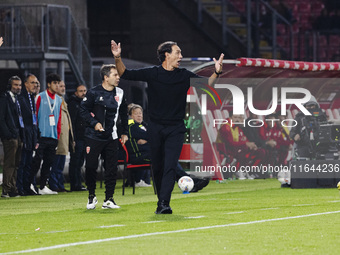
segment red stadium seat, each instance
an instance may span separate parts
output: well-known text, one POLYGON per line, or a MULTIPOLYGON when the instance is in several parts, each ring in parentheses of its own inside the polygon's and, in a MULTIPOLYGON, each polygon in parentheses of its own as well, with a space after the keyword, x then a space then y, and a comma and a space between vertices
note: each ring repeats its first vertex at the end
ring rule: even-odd
POLYGON ((288 41, 286 36, 277 36, 277 45, 279 45, 281 47, 289 46, 289 41, 288 41))
POLYGON ((295 34, 299 33, 299 25, 300 24, 297 23, 293 24, 292 28, 292 32, 295 34))
POLYGON ((285 35, 286 33, 286 25, 282 24, 277 24, 276 27, 278 35, 285 35))
POLYGON ((338 35, 331 35, 329 38, 329 45, 332 46, 339 47, 340 45, 340 36, 338 35))
POLYGON ((318 61, 327 61, 327 48, 325 48, 319 47, 318 52, 318 61))
POLYGON ((321 2, 314 2, 316 3, 312 3, 311 7, 312 13, 316 14, 320 14, 321 12, 324 8, 324 4, 321 2))
MULTIPOLYGON (((154 181, 154 177, 152 168, 151 164, 133 164, 129 163, 129 155, 126 146, 120 142, 121 148, 123 151, 125 157, 124 158, 123 162, 119 162, 119 163, 123 163, 124 167, 123 174, 123 182, 122 195, 126 194, 125 193, 125 180, 128 174, 129 175, 130 174, 132 176, 130 172, 130 170, 144 170, 148 169, 150 170, 153 183, 154 192, 156 195, 156 187, 154 181)), ((131 178, 131 180, 133 187, 133 194, 135 194, 135 182, 134 178, 131 178)))
POLYGON ((299 9, 298 9, 300 13, 310 13, 311 11, 311 5, 310 3, 302 2, 299 4, 299 9))
POLYGON ((238 11, 242 13, 245 13, 246 11, 246 3, 241 1, 236 1, 238 2, 234 2, 233 4, 238 11))
POLYGON ((322 36, 324 35, 318 37, 318 46, 321 47, 327 47, 327 45, 328 45, 326 36, 322 36))

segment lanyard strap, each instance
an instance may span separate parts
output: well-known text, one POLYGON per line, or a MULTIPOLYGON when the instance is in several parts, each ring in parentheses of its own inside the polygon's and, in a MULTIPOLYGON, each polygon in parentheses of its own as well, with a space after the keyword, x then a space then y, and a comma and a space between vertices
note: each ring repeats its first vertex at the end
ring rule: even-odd
POLYGON ((22 116, 20 104, 19 104, 17 96, 15 94, 15 103, 16 103, 18 108, 18 112, 19 116, 22 116))
POLYGON ((34 111, 33 102, 32 104, 31 94, 28 93, 28 96, 31 108, 32 114, 36 113, 34 111))
POLYGON ((47 90, 45 91, 47 98, 48 104, 52 115, 53 112, 56 104, 56 94, 55 97, 53 107, 51 107, 51 102, 50 104, 49 96, 47 92, 47 90))

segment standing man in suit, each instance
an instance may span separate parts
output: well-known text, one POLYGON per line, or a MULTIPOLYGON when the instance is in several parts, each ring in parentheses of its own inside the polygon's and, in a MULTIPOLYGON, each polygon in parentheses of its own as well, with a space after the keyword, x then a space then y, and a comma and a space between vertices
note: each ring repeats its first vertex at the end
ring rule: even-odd
POLYGON ((30 184, 29 177, 30 175, 33 156, 33 152, 37 143, 37 138, 38 132, 36 110, 35 99, 35 95, 37 90, 38 78, 33 74, 28 74, 25 79, 23 88, 19 97, 23 119, 25 128, 24 127, 24 131, 23 148, 22 149, 20 165, 18 170, 17 185, 20 195, 36 195, 37 193, 30 189, 30 184))
POLYGON ((3 176, 2 193, 1 197, 15 197, 19 196, 18 190, 16 184, 17 174, 17 170, 19 166, 21 156, 22 140, 24 125, 20 104, 17 97, 21 91, 21 79, 17 76, 12 76, 8 82, 8 90, 4 94, 0 96, 0 134, 3 145, 4 155, 3 176))

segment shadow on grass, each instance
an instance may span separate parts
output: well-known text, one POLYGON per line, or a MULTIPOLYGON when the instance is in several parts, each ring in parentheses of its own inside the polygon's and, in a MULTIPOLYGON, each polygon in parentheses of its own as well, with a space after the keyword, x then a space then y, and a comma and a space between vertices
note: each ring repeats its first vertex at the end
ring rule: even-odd
POLYGON ((188 220, 184 218, 187 216, 172 214, 161 214, 155 215, 157 214, 150 216, 149 219, 151 221, 158 221, 162 220, 163 221, 174 222, 179 221, 183 221, 188 220))

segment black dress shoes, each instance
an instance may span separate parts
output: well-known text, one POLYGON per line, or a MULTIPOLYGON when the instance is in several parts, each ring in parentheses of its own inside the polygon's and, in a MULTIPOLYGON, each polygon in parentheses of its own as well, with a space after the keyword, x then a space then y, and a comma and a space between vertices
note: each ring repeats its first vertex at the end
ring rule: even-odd
POLYGON ((159 204, 158 202, 158 206, 155 212, 155 214, 172 214, 172 210, 170 206, 169 207, 169 202, 162 200, 159 204))

